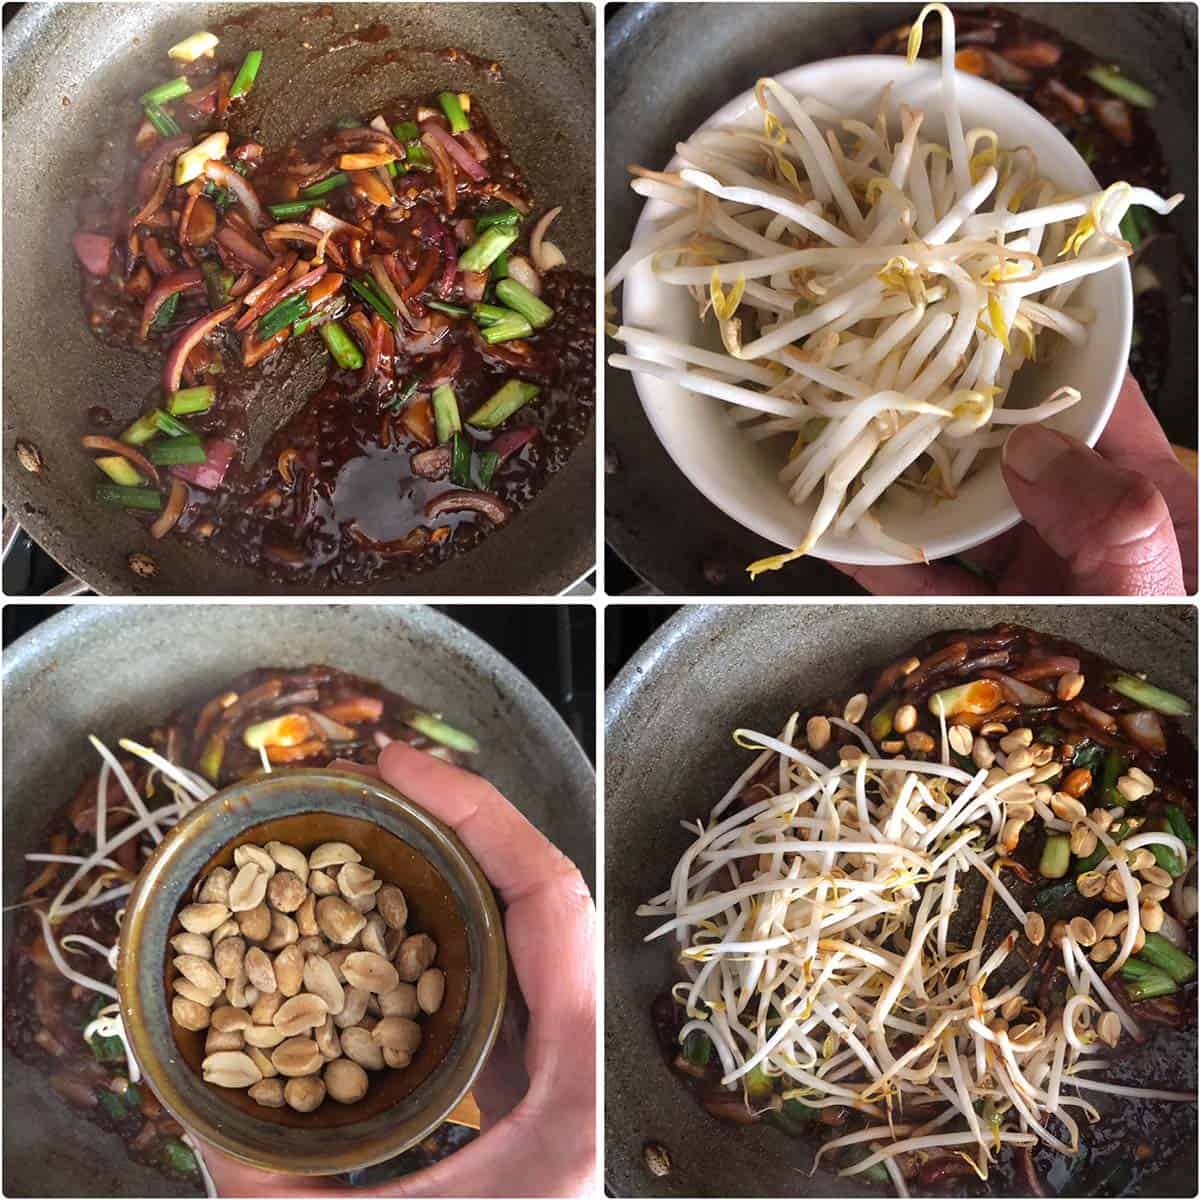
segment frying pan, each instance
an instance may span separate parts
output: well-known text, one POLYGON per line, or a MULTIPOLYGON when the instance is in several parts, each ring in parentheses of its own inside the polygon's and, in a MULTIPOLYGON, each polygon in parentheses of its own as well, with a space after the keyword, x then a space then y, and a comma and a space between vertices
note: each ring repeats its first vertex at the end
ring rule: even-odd
MULTIPOLYGON (((6 649, 3 665, 4 727, 4 905, 16 901, 24 875, 23 855, 37 848, 52 806, 68 800, 92 765, 85 738, 90 731, 107 741, 146 728, 185 702, 252 666, 322 662, 365 675, 452 719, 478 737, 483 748, 473 765, 496 785, 577 864, 594 889, 595 802, 593 770, 564 723, 524 675, 486 644, 447 616, 421 606, 221 606, 79 604, 45 622, 6 649)), ((52 1094, 45 1077, 4 1051, 3 1194, 10 1196, 126 1196, 191 1195, 194 1191, 128 1159, 120 1139, 83 1120, 52 1094)), ((11 914, 5 913, 5 942, 11 932, 11 914)))
MULTIPOLYGON (((675 146, 729 99, 752 87, 758 77, 847 52, 917 14, 921 3, 627 4, 606 26, 605 147, 606 266, 611 266, 628 246, 644 201, 630 190, 627 163, 659 167, 671 158, 675 146)), ((606 540, 619 556, 646 581, 668 595, 861 595, 861 588, 821 560, 810 557, 750 582, 744 565, 781 548, 746 530, 703 498, 675 466, 650 427, 627 371, 605 370, 606 540)), ((1050 27, 1104 59, 1123 65, 1152 86, 1160 103, 1151 115, 1174 188, 1188 194, 1170 222, 1193 265, 1196 258, 1196 10, 1193 4, 1110 5, 1037 3, 1002 6, 1050 27)), ((1171 361, 1165 366, 1158 415, 1173 443, 1196 446, 1196 352, 1194 282, 1167 276, 1171 361)), ((1179 270, 1168 254, 1165 270, 1179 270)))
MULTIPOLYGON (((236 63, 252 47, 266 50, 265 65, 235 127, 278 147, 348 111, 366 113, 387 98, 458 88, 476 93, 531 184, 537 203, 563 205, 555 236, 572 266, 589 271, 594 260, 594 12, 589 4, 205 5, 159 2, 122 4, 28 3, 4 30, 4 499, 9 512, 63 565, 101 594, 312 593, 309 585, 277 583, 172 537, 157 543, 130 515, 93 503, 94 470, 79 446, 87 407, 102 402, 119 419, 132 419, 154 393, 160 360, 106 348, 90 335, 82 314, 78 271, 70 245, 81 180, 99 142, 116 129, 124 136, 130 100, 163 76, 166 49, 188 33, 226 21, 218 54, 236 63), (502 83, 464 64, 442 62, 433 51, 454 46, 503 64, 502 83), (36 444, 46 462, 36 476, 20 468, 12 447, 18 436, 36 444), (373 36, 380 23, 391 31, 384 40, 318 53, 358 29, 373 36), (135 551, 151 555, 159 569, 149 581, 133 575, 126 560, 135 551), (398 62, 379 63, 390 50, 398 62)), ((529 508, 470 552, 414 577, 377 581, 365 591, 377 594, 556 594, 581 576, 594 562, 594 438, 590 434, 529 508)), ((256 446, 298 408, 322 377, 320 349, 295 347, 295 373, 254 414, 249 437, 256 446)))
MULTIPOLYGON (((688 841, 678 822, 703 816, 747 762, 728 736, 736 726, 775 730, 800 704, 844 692, 864 668, 886 663, 934 631, 1011 621, 1067 637, 1188 696, 1196 695, 1196 610, 1188 606, 867 606, 689 606, 672 618, 638 651, 608 689, 606 704, 606 951, 606 1170, 609 1193, 618 1196, 843 1196, 892 1194, 822 1170, 810 1178, 811 1148, 766 1125, 736 1129, 709 1116, 665 1063, 650 1023, 651 1002, 672 978, 669 948, 642 940, 652 924, 634 915, 637 906, 662 890, 688 841), (648 1141, 665 1147, 673 1164, 669 1175, 655 1179, 643 1163, 643 1148, 648 1141)), ((1162 1151, 1164 1168, 1143 1184, 1145 1196, 1192 1196, 1197 1189, 1195 1127, 1190 1138, 1162 1151)))

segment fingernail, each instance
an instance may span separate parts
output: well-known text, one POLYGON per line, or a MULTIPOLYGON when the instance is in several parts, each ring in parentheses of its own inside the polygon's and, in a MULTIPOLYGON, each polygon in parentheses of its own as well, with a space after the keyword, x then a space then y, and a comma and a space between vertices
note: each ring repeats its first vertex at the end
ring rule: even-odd
POLYGON ((1055 431, 1039 425, 1020 426, 1005 442, 1003 450, 1003 459, 1005 466, 1025 482, 1035 484, 1044 477, 1054 468, 1054 464, 1075 449, 1074 441, 1055 431))

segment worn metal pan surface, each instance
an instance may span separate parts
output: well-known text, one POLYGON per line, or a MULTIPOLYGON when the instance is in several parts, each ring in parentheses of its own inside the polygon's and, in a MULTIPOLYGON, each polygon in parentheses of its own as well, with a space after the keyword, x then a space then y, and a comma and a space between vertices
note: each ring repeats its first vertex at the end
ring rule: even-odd
MULTIPOLYGON (((98 508, 91 499, 94 472, 79 447, 87 407, 101 402, 118 417, 134 417, 154 388, 157 368, 138 354, 107 349, 89 334, 79 301, 79 279, 71 244, 82 169, 131 97, 160 77, 166 48, 195 29, 225 23, 221 36, 232 60, 254 46, 267 50, 279 86, 252 92, 243 118, 270 145, 283 145, 345 111, 361 112, 388 98, 457 87, 478 94, 540 201, 564 206, 555 233, 571 265, 587 270, 594 261, 594 11, 589 4, 406 4, 264 5, 159 3, 27 4, 4 28, 4 504, 45 549, 73 573, 103 594, 252 594, 312 591, 307 585, 272 584, 255 571, 235 567, 175 538, 157 542, 126 514, 98 508), (502 63, 502 82, 463 62, 443 62, 435 52, 453 46, 502 63), (47 465, 36 477, 21 469, 12 450, 18 436, 39 447, 47 465), (140 580, 127 566, 133 552, 151 553, 159 567, 153 580, 140 580), (347 41, 357 32, 371 36, 384 25, 389 33, 380 40, 347 41), (345 41, 335 52, 316 52, 345 41)), ((476 548, 426 573, 372 584, 377 594, 556 594, 583 575, 594 563, 594 442, 591 434, 527 510, 476 548)), ((319 383, 321 373, 302 370, 253 417, 251 433, 277 428, 319 383)))
MULTIPOLYGON (((709 1116, 663 1060, 650 1020, 651 1003, 672 977, 669 948, 643 940, 650 923, 633 915, 637 906, 662 890, 687 841, 679 821, 703 816, 747 763, 729 736, 734 727, 777 729, 800 704, 844 692, 864 669, 888 662, 934 631, 1012 621, 1068 638, 1188 696, 1196 695, 1196 611, 1190 607, 980 606, 693 606, 680 611, 642 647, 608 689, 606 704, 606 1024, 606 1182, 614 1196, 792 1196, 831 1197, 891 1194, 823 1170, 810 1177, 811 1147, 769 1126, 733 1127, 709 1116), (673 1168, 663 1179, 651 1176, 642 1158, 646 1142, 660 1143, 669 1153, 673 1168)), ((1142 1186, 1146 1196, 1191 1196, 1196 1190, 1196 1139, 1160 1150, 1164 1168, 1142 1186)))
MULTIPOLYGON (((759 77, 848 52, 914 16, 921 3, 893 3, 627 4, 606 25, 605 102, 605 262, 609 268, 627 248, 644 201, 629 189, 628 163, 660 168, 671 158, 675 147, 729 99, 752 87, 759 77)), ((745 564, 780 548, 740 526, 705 499, 676 467, 650 427, 628 373, 609 368, 605 375, 606 541, 645 580, 669 595, 786 595, 861 594, 861 588, 824 562, 811 557, 749 582, 745 564)), ((1171 221, 1193 265, 1196 258, 1196 8, 1188 3, 1108 5, 1099 20, 1095 5, 1078 3, 1020 3, 1001 6, 1058 31, 1067 39, 1146 78, 1160 99, 1151 116, 1174 186, 1189 196, 1171 221)), ((1184 270, 1174 288, 1168 283, 1171 361, 1164 366, 1157 413, 1172 442, 1196 446, 1196 355, 1194 283, 1184 270)))
MULTIPOLYGON (((109 741, 145 729, 180 705, 255 665, 299 666, 317 661, 364 675, 452 719, 476 735, 484 747, 473 766, 495 784, 576 863, 594 888, 595 824, 594 776, 585 755, 561 719, 526 677, 488 645, 453 620, 429 608, 406 606, 232 606, 213 607, 79 605, 45 622, 10 646, 4 654, 3 894, 6 907, 18 898, 24 874, 23 855, 38 848, 46 822, 92 768, 86 741, 89 732, 109 741)), ((151 1196, 192 1192, 128 1158, 121 1140, 80 1117, 52 1093, 45 1077, 5 1051, 3 1083, 3 1193, 10 1196, 151 1196)), ((5 915, 5 942, 11 930, 11 914, 5 915)))

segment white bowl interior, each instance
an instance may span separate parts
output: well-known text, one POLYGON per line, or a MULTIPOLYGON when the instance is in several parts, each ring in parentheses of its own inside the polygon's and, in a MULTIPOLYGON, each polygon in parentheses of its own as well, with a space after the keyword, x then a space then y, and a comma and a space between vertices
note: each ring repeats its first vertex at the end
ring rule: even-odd
MULTIPOLYGON (((668 381, 635 374, 635 384, 653 429, 685 476, 713 503, 747 528, 790 549, 806 534, 817 497, 797 507, 776 476, 782 464, 779 439, 755 444, 738 432, 725 402, 687 392, 668 381)), ((1114 406, 1127 362, 1132 326, 1132 288, 1127 264, 1084 279, 1071 301, 1095 311, 1086 344, 1076 347, 1057 337, 1040 338, 1039 351, 1054 346, 1046 361, 1024 365, 1015 377, 1008 404, 1019 407, 1038 402, 1059 385, 1078 387, 1083 399, 1047 424, 1094 445, 1114 406)), ((909 67, 900 56, 860 56, 812 63, 778 76, 779 81, 800 97, 812 96, 851 116, 873 120, 885 85, 893 83, 889 111, 897 129, 901 104, 927 113, 921 136, 944 135, 945 124, 939 112, 939 69, 934 63, 919 62, 909 67)), ((907 543, 923 546, 929 559, 956 554, 998 535, 1020 519, 1003 480, 998 450, 985 452, 953 501, 918 506, 889 498, 878 510, 887 532, 907 543)), ((1029 146, 1037 156, 1041 172, 1070 193, 1097 191, 1095 178, 1067 139, 1032 107, 993 84, 959 72, 956 83, 964 128, 987 127, 997 130, 1002 147, 1029 146)), ((623 287, 623 323, 721 350, 714 321, 702 325, 686 288, 658 283, 645 259, 631 271, 623 287)), ((870 545, 854 530, 844 534, 826 532, 813 551, 820 557, 849 563, 882 565, 904 562, 870 545)), ((701 128, 741 126, 760 128, 761 116, 752 92, 746 92, 720 109, 701 128)), ((646 203, 634 237, 650 232, 677 211, 659 199, 646 203)), ((663 355, 636 345, 629 353, 662 361, 663 355)), ((673 157, 668 170, 682 165, 673 157)))

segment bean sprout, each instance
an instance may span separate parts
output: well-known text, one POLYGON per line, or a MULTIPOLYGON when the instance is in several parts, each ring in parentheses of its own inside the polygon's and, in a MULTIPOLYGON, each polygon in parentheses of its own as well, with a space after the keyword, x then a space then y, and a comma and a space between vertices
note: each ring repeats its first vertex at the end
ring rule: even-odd
POLYGON ((963 129, 955 87, 953 15, 943 3, 926 4, 910 30, 909 63, 918 55, 925 18, 936 11, 943 27, 939 103, 946 144, 920 137, 931 114, 901 108, 899 137, 888 124, 889 87, 872 125, 794 95, 772 78, 759 79, 754 93, 764 121, 762 134, 740 127, 701 131, 676 148, 683 167, 666 173, 634 168, 634 191, 684 211, 635 241, 605 280, 611 293, 636 265, 648 262, 658 283, 689 288, 704 320, 711 310, 722 338, 723 353, 624 324, 609 331, 636 351, 609 357, 610 365, 733 405, 739 437, 767 444, 779 461, 778 482, 797 506, 822 489, 805 536, 794 549, 749 564, 751 578, 817 550, 826 532, 853 533, 897 557, 924 562, 925 550, 897 539, 887 528, 890 503, 904 494, 926 507, 955 497, 984 452, 995 453, 1013 427, 1047 420, 1081 401, 1078 389, 1061 385, 1044 403, 1022 408, 1010 404, 1010 388, 1039 341, 1054 334, 1075 345, 1086 344, 1090 310, 1065 306, 1079 280, 1123 263, 1133 251, 1118 229, 1133 204, 1166 214, 1182 201, 1122 182, 1096 193, 1066 197, 1040 173, 1032 151, 1002 147, 993 129, 963 129))

